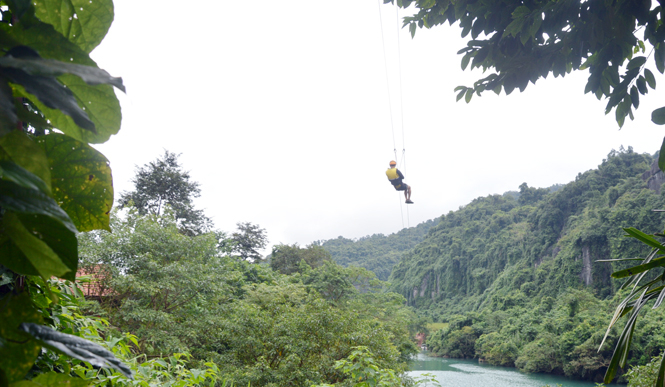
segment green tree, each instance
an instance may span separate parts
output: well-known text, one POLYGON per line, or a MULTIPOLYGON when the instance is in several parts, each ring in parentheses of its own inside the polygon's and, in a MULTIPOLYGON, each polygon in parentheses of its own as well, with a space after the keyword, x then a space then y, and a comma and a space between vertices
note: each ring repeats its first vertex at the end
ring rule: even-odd
POLYGON ((173 214, 142 216, 134 208, 123 218, 114 217, 112 223, 113 233, 103 231, 80 235, 82 267, 86 273, 96 273, 100 301, 112 324, 124 332, 130 332, 138 337, 141 352, 151 356, 189 351, 198 359, 205 359, 211 346, 209 330, 217 326, 215 317, 224 303, 237 296, 244 281, 242 272, 237 269, 237 265, 220 251, 216 233, 211 232, 194 236, 182 235, 173 214))
POLYGON ((211 220, 204 215, 202 210, 193 209, 193 199, 200 196, 199 183, 191 181, 189 172, 184 171, 178 161, 179 155, 165 150, 164 155, 157 159, 137 169, 133 180, 134 190, 121 193, 119 201, 121 208, 133 205, 138 209, 140 214, 162 215, 166 209, 167 205, 172 208, 179 226, 182 232, 189 235, 195 235, 211 230, 211 220))
POLYGON ((316 268, 321 266, 326 262, 331 260, 330 254, 322 247, 313 243, 304 248, 299 247, 297 244, 291 245, 280 244, 273 247, 270 257, 270 268, 283 274, 290 274, 300 272, 300 262, 303 261, 311 268, 316 268))
POLYGON ((239 255, 242 259, 252 262, 262 261, 263 257, 259 251, 267 246, 268 242, 266 230, 257 225, 247 222, 239 222, 237 225, 237 231, 231 234, 231 239, 232 243, 231 248, 232 252, 239 255))
POLYGON ((334 362, 348 356, 354 345, 365 345, 380 357, 380 366, 402 375, 409 356, 416 351, 407 328, 414 316, 404 305, 404 298, 394 293, 382 293, 383 288, 372 273, 362 268, 344 268, 328 260, 321 266, 313 269, 302 260, 300 273, 288 276, 273 271, 266 265, 258 265, 237 259, 222 248, 215 232, 188 237, 179 232, 173 214, 142 216, 133 208, 122 217, 112 214, 113 233, 98 231, 80 235, 82 267, 91 272, 102 267, 106 268, 99 295, 103 315, 107 315, 112 326, 135 335, 141 353, 149 356, 165 357, 188 351, 193 357, 189 365, 200 368, 208 361, 215 361, 222 374, 240 384, 275 386, 287 385, 306 386, 320 382, 343 382, 349 377, 334 368, 334 362))
POLYGON ((519 186, 520 192, 519 190, 520 195, 518 201, 520 205, 525 205, 534 204, 539 201, 550 192, 545 188, 528 187, 526 182, 519 186))
MULTIPOLYGON (((308 386, 318 383, 337 383, 346 381, 349 376, 335 369, 335 362, 348 356, 356 345, 367 346, 375 356, 376 365, 383 369, 391 369, 398 375, 405 370, 405 360, 413 351, 402 353, 399 344, 405 332, 392 329, 391 324, 407 325, 404 314, 398 313, 386 303, 382 305, 376 304, 377 309, 385 307, 394 313, 387 317, 369 311, 367 302, 353 304, 348 307, 336 307, 301 283, 289 283, 294 277, 281 276, 274 284, 265 283, 247 286, 247 293, 243 298, 233 302, 228 310, 224 329, 216 332, 219 349, 219 364, 226 365, 223 369, 241 385, 284 386, 308 386)), ((403 308, 403 298, 398 296, 400 300, 394 308, 403 308)))

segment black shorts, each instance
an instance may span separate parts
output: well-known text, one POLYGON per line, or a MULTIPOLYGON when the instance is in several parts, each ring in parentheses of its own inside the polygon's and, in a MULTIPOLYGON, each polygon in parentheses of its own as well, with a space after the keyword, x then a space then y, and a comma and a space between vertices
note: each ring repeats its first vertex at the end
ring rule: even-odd
POLYGON ((396 185, 394 186, 397 191, 406 191, 408 189, 408 185, 404 183, 400 183, 402 184, 396 185))

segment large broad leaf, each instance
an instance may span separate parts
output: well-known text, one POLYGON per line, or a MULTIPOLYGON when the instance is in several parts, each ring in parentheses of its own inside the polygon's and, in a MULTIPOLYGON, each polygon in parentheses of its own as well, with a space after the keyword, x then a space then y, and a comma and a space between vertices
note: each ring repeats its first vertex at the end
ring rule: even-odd
POLYGON ((7 79, 1 76, 0 77, 0 136, 6 135, 16 128, 18 121, 17 113, 14 102, 13 93, 7 79))
MULTIPOLYGON (((87 143, 102 143, 108 140, 110 136, 117 133, 120 128, 121 112, 119 103, 112 87, 108 85, 91 86, 77 76, 66 74, 58 78, 73 94, 78 104, 87 114, 89 118, 94 124, 96 133, 84 129, 78 126, 72 118, 55 109, 51 109, 42 103, 25 94, 44 114, 51 121, 52 125, 70 136, 87 143)), ((33 26, 27 29, 6 27, 0 22, 0 30, 4 31, 6 35, 23 45, 30 47, 38 52, 41 57, 76 64, 97 67, 95 62, 91 60, 87 53, 82 50, 59 33, 49 24, 38 22, 33 26)))
POLYGON ((39 238, 39 241, 44 243, 57 255, 60 260, 70 271, 58 277, 73 281, 75 280, 78 267, 78 243, 76 235, 54 219, 43 215, 19 215, 18 217, 24 227, 33 235, 39 238))
POLYGON ((39 57, 19 58, 13 56, 11 51, 5 56, 0 58, 0 67, 9 67, 21 70, 31 75, 50 77, 55 77, 67 74, 73 74, 81 78, 89 85, 110 84, 124 91, 125 89, 121 78, 112 77, 104 70, 95 67, 70 63, 63 62, 51 59, 44 59, 39 57))
POLYGON ((111 77, 107 72, 96 67, 71 63, 62 62, 57 60, 41 58, 38 53, 28 46, 15 46, 4 57, 0 57, 0 74, 13 83, 22 87, 20 91, 23 96, 27 93, 33 95, 39 102, 47 107, 63 113, 68 116, 80 127, 96 133, 95 124, 90 120, 86 111, 88 107, 79 105, 83 102, 76 98, 73 92, 55 78, 65 74, 73 74, 80 78, 88 85, 110 84, 124 91, 125 89, 121 78, 111 77))
POLYGON ((20 131, 14 131, 0 138, 0 147, 4 150, 11 160, 23 168, 42 179, 48 188, 46 192, 50 192, 51 188, 51 174, 49 164, 45 153, 42 148, 27 135, 20 131))
POLYGON ((40 113, 35 110, 30 106, 29 101, 19 98, 15 98, 15 102, 16 112, 18 116, 19 121, 26 123, 34 128, 38 131, 42 133, 46 130, 50 130, 53 128, 40 113))
POLYGON ((35 175, 27 171, 11 161, 0 161, 0 178, 7 181, 13 182, 22 187, 40 191, 45 193, 49 192, 49 189, 44 181, 35 175))
POLYGON ((76 336, 62 333, 54 330, 48 327, 32 323, 22 323, 20 329, 29 334, 41 344, 46 347, 69 356, 89 363, 95 367, 102 367, 113 368, 119 371, 129 378, 132 378, 132 372, 130 368, 115 357, 113 353, 98 345, 89 341, 76 336))
POLYGON ((55 30, 59 32, 86 52, 91 52, 102 40, 107 33, 114 18, 114 9, 112 0, 34 0, 36 16, 41 20, 54 26, 55 30))
POLYGON ((24 187, 12 181, 0 179, 0 206, 5 210, 14 212, 20 214, 43 215, 51 217, 58 221, 71 231, 76 233, 77 229, 65 211, 58 205, 54 199, 39 191, 24 187))
POLYGON ((26 322, 40 323, 41 319, 40 314, 33 308, 31 300, 26 291, 18 295, 9 294, 0 300, 0 338, 3 338, 3 344, 0 348, 0 370, 2 370, 8 383, 23 379, 26 374, 32 367, 40 351, 40 346, 26 334, 18 329, 20 324, 26 322))
POLYGON ((99 152, 88 145, 67 136, 56 134, 38 137, 37 142, 42 146, 52 167, 52 179, 53 195, 63 209, 67 212, 79 231, 88 231, 96 229, 102 229, 109 230, 110 212, 113 202, 114 196, 111 171, 108 160, 99 152))
MULTIPOLYGON (((50 278, 51 276, 64 277, 67 272, 72 272, 72 268, 68 267, 60 258, 56 252, 45 242, 40 237, 41 235, 35 234, 24 225, 16 214, 7 212, 3 215, 1 224, 6 235, 17 249, 12 249, 6 242, 2 244, 2 255, 0 258, 0 262, 12 270, 25 275, 32 275, 37 274, 45 278, 50 278)), ((69 278, 75 276, 76 267, 74 267, 73 275, 70 273, 69 278)), ((50 234, 52 230, 46 230, 50 234)))
POLYGON ((92 380, 77 378, 62 373, 48 372, 40 375, 31 380, 25 380, 14 383, 8 387, 84 387, 89 386, 92 382, 92 380))
POLYGON ((19 20, 30 10, 31 4, 31 0, 4 0, 10 7, 12 11, 19 20))
MULTIPOLYGON (((0 74, 4 75, 12 84, 21 85, 20 94, 28 98, 43 111, 47 107, 50 112, 57 112, 61 115, 65 115, 69 118, 79 127, 89 131, 96 132, 95 126, 83 109, 79 105, 72 91, 63 85, 54 78, 49 77, 33 76, 26 73, 20 70, 4 68, 0 68, 0 74)), ((49 114, 45 113, 48 118, 49 114)))
POLYGON ((31 275, 38 276, 39 273, 16 245, 5 233, 0 234, 0 264, 17 273, 24 275, 31 275))

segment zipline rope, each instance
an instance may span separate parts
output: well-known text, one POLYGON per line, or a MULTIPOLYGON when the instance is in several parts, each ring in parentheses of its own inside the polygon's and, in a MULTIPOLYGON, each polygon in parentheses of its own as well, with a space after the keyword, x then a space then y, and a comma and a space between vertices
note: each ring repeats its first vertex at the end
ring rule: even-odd
POLYGON ((378 4, 380 27, 381 33, 384 64, 386 80, 388 101, 389 106, 390 118, 392 134, 394 150, 395 160, 397 160, 397 156, 395 136, 392 108, 391 94, 387 63, 387 59, 385 45, 385 41, 383 29, 383 25, 381 9, 381 0, 378 0, 378 4))
MULTIPOLYGON (((403 104, 402 82, 401 59, 401 48, 399 34, 399 8, 395 2, 396 26, 398 57, 399 90, 401 127, 402 137, 402 157, 400 164, 406 174, 405 142, 403 104)), ((385 73, 388 95, 389 109, 393 142, 395 160, 397 161, 397 151, 394 126, 390 84, 388 72, 386 49, 381 8, 381 0, 378 0, 379 19, 380 23, 385 73)), ((400 205, 402 228, 404 228, 404 212, 402 206, 402 201, 400 191, 397 192, 400 205)), ((407 207, 407 227, 410 227, 410 218, 408 204, 407 207)))
MULTIPOLYGON (((406 166, 405 145, 404 115, 403 102, 402 74, 401 67, 401 46, 400 42, 399 13, 399 8, 396 1, 395 3, 396 27, 397 42, 398 52, 398 63, 399 85, 400 107, 401 128, 402 136, 402 164, 405 174, 407 170, 406 166)), ((407 227, 410 227, 409 211, 409 207, 407 204, 407 227)))

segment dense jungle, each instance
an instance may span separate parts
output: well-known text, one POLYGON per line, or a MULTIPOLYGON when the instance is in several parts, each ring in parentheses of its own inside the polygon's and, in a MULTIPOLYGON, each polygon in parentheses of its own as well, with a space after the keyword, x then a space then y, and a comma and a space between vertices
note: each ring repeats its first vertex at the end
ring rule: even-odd
MULTIPOLYGON (((580 173, 572 183, 545 188, 534 188, 522 183, 519 190, 477 198, 465 206, 415 228, 428 228, 427 232, 413 249, 406 251, 392 268, 389 289, 404 296, 421 317, 432 323, 426 344, 433 355, 455 358, 475 358, 493 365, 510 366, 531 373, 553 373, 600 382, 608 367, 620 332, 616 325, 601 347, 609 319, 624 294, 619 290, 623 282, 612 278, 611 273, 630 267, 630 261, 606 261, 615 259, 640 257, 648 254, 649 248, 635 239, 626 238, 623 228, 634 227, 651 234, 662 232, 663 213, 653 211, 665 208, 661 185, 665 180, 654 163, 657 158, 647 154, 638 154, 629 148, 611 152, 596 169, 580 173)), ((665 344, 664 315, 660 308, 648 312, 635 328, 628 366, 647 365, 654 358, 660 357, 665 344)), ((322 242, 337 262, 345 263, 357 256, 368 255, 367 266, 383 255, 383 244, 399 244, 400 233, 387 236, 378 235, 346 244, 344 250, 339 248, 341 239, 322 242), (379 241, 376 247, 369 244, 371 240, 379 241)))
MULTIPOLYGON (((377 234, 357 239, 340 237, 304 245, 269 244, 269 231, 251 222, 239 222, 235 230, 219 230, 205 211, 193 205, 202 188, 183 167, 176 153, 168 152, 135 170, 131 189, 115 195, 110 161, 95 147, 120 131, 122 116, 116 91, 125 91, 123 80, 102 70, 89 55, 105 37, 113 20, 113 1, 0 0, 0 213, 0 387, 173 386, 352 386, 356 387, 438 385, 431 375, 413 379, 408 373, 409 361, 423 343, 429 353, 442 357, 472 359, 529 373, 552 373, 595 382, 628 382, 631 387, 665 385, 665 312, 659 307, 665 299, 665 251, 662 213, 665 208, 665 153, 639 154, 629 147, 611 151, 596 169, 580 172, 574 181, 540 189, 524 183, 513 191, 476 198, 457 210, 388 236, 377 234)), ((413 5, 418 13, 402 20, 409 31, 459 21, 464 35, 474 37, 463 53, 462 68, 494 67, 499 72, 456 91, 467 101, 487 90, 509 93, 552 72, 556 76, 587 68, 591 73, 586 91, 609 99, 607 112, 614 110, 620 127, 656 80, 645 66, 645 41, 652 46, 657 70, 665 73, 665 31, 660 6, 630 1, 606 15, 631 19, 609 24, 613 35, 592 35, 593 49, 572 48, 540 56, 540 50, 581 39, 567 34, 589 27, 608 28, 587 2, 575 3, 580 9, 547 3, 531 10, 520 2, 512 8, 496 2, 479 9, 474 2, 396 1, 402 9, 413 5), (632 36, 637 23, 646 30, 644 42, 632 36), (582 15, 589 18, 577 24, 568 20, 582 15), (620 77, 619 68, 626 60, 626 73, 620 77), (481 35, 501 42, 476 40, 481 35), (504 59, 520 54, 520 61, 504 59)), ((665 108, 653 111, 652 122, 665 125, 665 108)))

